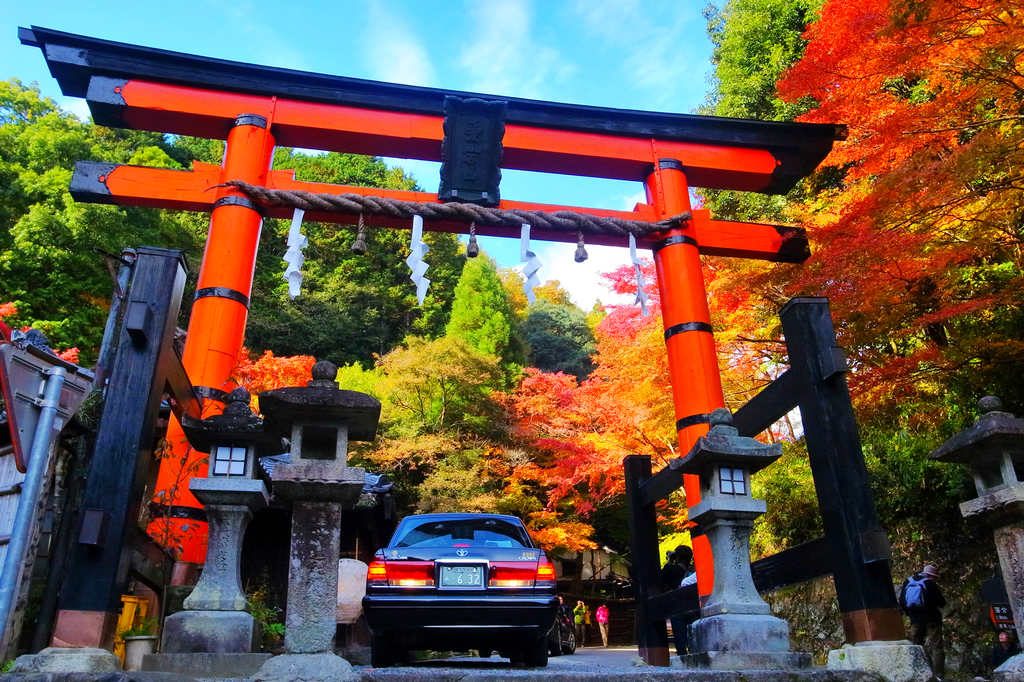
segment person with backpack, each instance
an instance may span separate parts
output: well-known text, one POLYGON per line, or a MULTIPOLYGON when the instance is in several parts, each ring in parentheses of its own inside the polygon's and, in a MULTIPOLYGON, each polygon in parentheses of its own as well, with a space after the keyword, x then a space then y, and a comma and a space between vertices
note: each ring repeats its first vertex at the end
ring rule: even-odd
POLYGON ((935 566, 928 564, 920 572, 909 577, 904 581, 899 594, 899 604, 910 620, 911 624, 911 638, 914 643, 923 646, 931 664, 933 674, 940 679, 944 676, 945 655, 942 628, 942 614, 940 609, 945 606, 946 602, 937 583, 939 574, 935 566))

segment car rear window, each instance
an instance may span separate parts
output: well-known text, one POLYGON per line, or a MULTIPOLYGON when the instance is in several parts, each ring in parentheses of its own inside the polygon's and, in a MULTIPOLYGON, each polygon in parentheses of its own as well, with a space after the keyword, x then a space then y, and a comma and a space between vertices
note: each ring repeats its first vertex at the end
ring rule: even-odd
POLYGON ((460 545, 492 547, 531 547, 529 538, 521 524, 515 524, 501 519, 481 518, 426 521, 401 529, 392 542, 392 547, 438 547, 460 545))

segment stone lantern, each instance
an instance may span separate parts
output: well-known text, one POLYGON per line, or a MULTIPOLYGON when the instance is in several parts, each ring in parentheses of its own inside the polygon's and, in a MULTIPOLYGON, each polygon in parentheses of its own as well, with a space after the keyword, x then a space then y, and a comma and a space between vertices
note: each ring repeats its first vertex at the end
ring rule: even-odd
MULTIPOLYGON (((932 452, 929 457, 938 461, 968 464, 979 497, 960 503, 960 511, 965 518, 979 518, 994 530, 994 539, 1019 641, 1024 631, 1024 420, 1002 410, 1001 400, 992 396, 981 398, 978 404, 981 415, 972 426, 952 437, 932 452)), ((1024 679, 1024 654, 1009 659, 995 671, 994 680, 1024 679)))
POLYGON ((199 581, 184 602, 185 610, 169 616, 164 623, 161 654, 146 657, 145 669, 187 673, 203 667, 215 666, 207 674, 220 671, 253 672, 269 657, 264 654, 252 654, 258 631, 242 589, 240 575, 241 549, 245 531, 253 512, 267 505, 269 497, 266 485, 255 477, 256 457, 280 453, 285 448, 279 435, 263 431, 264 422, 249 408, 250 394, 243 388, 237 388, 227 398, 223 413, 200 421, 184 418, 182 425, 191 446, 198 451, 209 453, 207 478, 192 478, 188 488, 203 505, 209 526, 207 557, 199 581))
POLYGON ((713 555, 714 583, 711 595, 701 609, 701 618, 693 623, 691 641, 694 653, 683 657, 685 665, 698 668, 731 669, 753 668, 772 669, 805 667, 810 664, 810 654, 789 652, 789 630, 787 622, 771 615, 770 607, 758 594, 750 571, 749 539, 754 519, 766 511, 766 501, 752 498, 750 486, 751 475, 781 457, 781 444, 766 445, 754 439, 739 436, 728 410, 720 407, 710 415, 710 431, 697 442, 686 456, 672 461, 669 466, 684 473, 699 475, 702 500, 689 511, 690 518, 709 539, 713 555))
POLYGON ((365 469, 347 466, 348 442, 358 440, 372 440, 375 436, 380 413, 380 402, 367 394, 339 389, 336 382, 337 367, 330 362, 318 361, 311 370, 313 378, 306 387, 283 388, 260 394, 259 399, 267 430, 290 438, 290 461, 276 464, 271 478, 274 497, 292 503, 292 523, 284 655, 268 661, 259 673, 260 679, 313 679, 314 674, 327 679, 343 679, 353 675, 347 662, 332 653, 336 627, 338 568, 342 509, 352 507, 358 499, 365 482, 365 469))

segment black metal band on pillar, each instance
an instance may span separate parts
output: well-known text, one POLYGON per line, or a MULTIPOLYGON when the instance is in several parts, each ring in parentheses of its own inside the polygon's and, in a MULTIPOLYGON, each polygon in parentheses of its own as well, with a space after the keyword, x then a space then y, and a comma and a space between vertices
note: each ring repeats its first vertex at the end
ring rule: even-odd
POLYGON ((213 209, 223 206, 241 206, 252 210, 258 213, 262 216, 263 214, 258 204, 257 204, 247 197, 241 196, 233 195, 219 198, 213 203, 213 209))
POLYGON ((666 247, 678 244, 688 244, 697 247, 698 245, 697 241, 692 237, 684 235, 675 235, 657 242, 652 247, 652 252, 655 253, 666 247))
POLYGON ((220 389, 208 386, 193 386, 194 393, 199 397, 204 399, 208 399, 223 403, 226 402, 229 393, 220 389))
POLYGON ((167 505, 155 502, 150 502, 148 507, 151 518, 155 520, 162 518, 189 519, 195 521, 207 522, 207 517, 204 509, 189 506, 179 505, 167 505))
POLYGON ((677 420, 676 425, 676 430, 679 431, 691 426, 704 423, 709 423, 710 418, 710 414, 695 414, 677 420))
POLYGON ((267 127, 267 120, 265 116, 248 113, 239 115, 235 120, 233 125, 236 127, 244 125, 248 125, 266 129, 267 127))
POLYGON ((712 333, 713 329, 710 324, 703 322, 696 321, 677 324, 671 326, 664 331, 664 337, 667 342, 671 337, 681 333, 696 331, 712 333))
POLYGON ((683 171, 684 167, 681 161, 673 158, 660 158, 658 161, 658 168, 663 170, 667 169, 683 171))
POLYGON ((198 300, 207 297, 217 297, 230 299, 240 303, 248 309, 249 303, 249 298, 244 294, 236 290, 226 287, 210 287, 197 290, 195 295, 194 300, 198 300))

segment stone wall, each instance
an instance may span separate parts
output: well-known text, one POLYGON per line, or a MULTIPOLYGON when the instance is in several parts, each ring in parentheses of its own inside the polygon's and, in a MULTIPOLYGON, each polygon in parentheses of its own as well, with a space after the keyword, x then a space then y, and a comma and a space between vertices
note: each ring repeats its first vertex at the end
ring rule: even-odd
MULTIPOLYGON (((929 563, 936 565, 941 573, 939 583, 948 602, 944 623, 947 659, 947 672, 968 680, 977 675, 989 677, 988 659, 997 636, 988 618, 988 605, 981 600, 981 583, 992 575, 998 563, 990 531, 962 519, 954 509, 954 515, 933 519, 924 527, 919 523, 902 524, 888 530, 893 553, 892 567, 896 590, 902 583, 903 579, 929 563)), ((812 653, 815 663, 824 664, 828 650, 843 645, 843 631, 831 576, 761 595, 772 605, 774 614, 790 622, 792 649, 812 653)))

